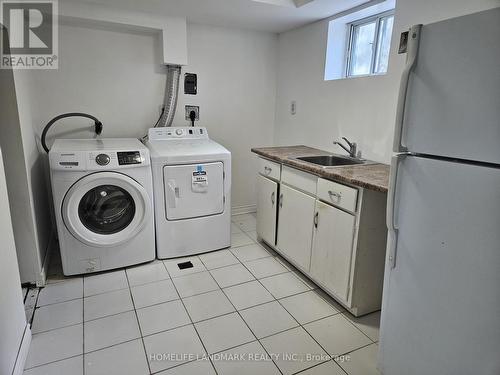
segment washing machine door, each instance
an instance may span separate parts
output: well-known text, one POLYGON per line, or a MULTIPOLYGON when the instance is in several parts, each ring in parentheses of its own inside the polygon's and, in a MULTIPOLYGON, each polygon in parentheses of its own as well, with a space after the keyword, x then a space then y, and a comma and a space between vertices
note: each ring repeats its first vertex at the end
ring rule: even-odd
POLYGON ((151 201, 145 189, 136 181, 130 177, 117 172, 98 172, 84 177, 77 181, 67 192, 62 204, 62 217, 67 228, 75 238, 88 245, 96 247, 106 247, 119 245, 128 241, 142 230, 148 219, 152 215, 151 201))

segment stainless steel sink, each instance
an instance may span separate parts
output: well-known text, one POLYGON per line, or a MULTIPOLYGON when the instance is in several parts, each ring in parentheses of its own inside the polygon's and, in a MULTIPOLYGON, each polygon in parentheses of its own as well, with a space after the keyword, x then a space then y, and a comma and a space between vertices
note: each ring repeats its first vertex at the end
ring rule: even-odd
POLYGON ((352 158, 333 155, 321 155, 317 156, 312 156, 298 157, 295 159, 311 163, 325 167, 331 167, 349 165, 365 164, 367 162, 361 159, 356 159, 352 158))

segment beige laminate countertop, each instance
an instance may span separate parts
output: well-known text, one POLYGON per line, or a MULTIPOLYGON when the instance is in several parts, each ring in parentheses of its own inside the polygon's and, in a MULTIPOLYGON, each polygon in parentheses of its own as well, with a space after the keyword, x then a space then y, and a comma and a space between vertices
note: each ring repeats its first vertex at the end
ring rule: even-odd
POLYGON ((327 179, 350 184, 364 188, 386 193, 388 190, 390 166, 385 164, 372 162, 368 164, 331 167, 326 168, 307 162, 295 159, 295 158, 304 156, 327 155, 331 155, 332 153, 298 144, 297 146, 274 147, 252 148, 251 151, 260 156, 297 169, 308 172, 327 179))

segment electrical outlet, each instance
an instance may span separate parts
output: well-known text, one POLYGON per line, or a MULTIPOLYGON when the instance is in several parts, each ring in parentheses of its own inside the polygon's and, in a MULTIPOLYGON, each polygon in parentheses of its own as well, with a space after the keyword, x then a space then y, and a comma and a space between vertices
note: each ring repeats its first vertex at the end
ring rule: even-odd
POLYGON ((193 111, 195 112, 195 121, 199 121, 199 106, 190 106, 186 105, 185 108, 185 118, 187 121, 191 121, 190 118, 190 112, 193 111))
POLYGON ((290 109, 290 113, 293 115, 295 115, 297 110, 297 105, 295 100, 293 101, 291 101, 290 109))

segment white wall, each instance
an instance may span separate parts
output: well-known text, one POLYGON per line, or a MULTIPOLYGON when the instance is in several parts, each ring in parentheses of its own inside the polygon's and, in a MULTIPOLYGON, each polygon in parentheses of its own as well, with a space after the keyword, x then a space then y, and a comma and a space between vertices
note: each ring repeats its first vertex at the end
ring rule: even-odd
POLYGON ((186 125, 184 105, 200 105, 200 126, 207 126, 211 137, 227 147, 232 153, 233 162, 232 175, 232 191, 233 207, 255 206, 255 191, 254 176, 257 170, 256 160, 250 152, 250 147, 272 145, 275 108, 276 86, 276 58, 277 36, 273 34, 190 24, 188 28, 188 54, 189 64, 184 71, 198 73, 198 96, 182 95, 179 101, 178 110, 173 125, 186 125))
MULTIPOLYGON (((16 360, 26 328, 29 331, 27 327, 22 296, 18 265, 16 257, 16 251, 8 198, 7 193, 7 186, 4 171, 4 161, 0 150, 0 238, 2 242, 1 249, 2 258, 0 262, 0 370, 0 374, 12 374, 16 363, 16 360)), ((19 360, 21 362, 26 358, 23 358, 19 360)))
POLYGON ((341 149, 332 145, 332 141, 344 136, 357 142, 364 157, 383 162, 390 162, 397 92, 405 57, 395 53, 400 33, 415 23, 429 23, 498 6, 498 0, 478 0, 473 2, 465 0, 427 0, 421 1, 397 0, 395 22, 388 73, 384 76, 364 77, 330 81, 323 80, 328 27, 328 19, 279 35, 278 46, 278 73, 275 142, 280 145, 303 144, 341 153, 341 149), (290 115, 290 103, 293 99, 297 104, 297 115, 290 115))
MULTIPOLYGON (((20 74, 27 82, 24 93, 31 104, 31 122, 36 135, 40 134, 46 122, 59 113, 71 111, 81 111, 95 114, 104 124, 103 137, 140 137, 156 122, 164 95, 165 69, 159 63, 159 41, 157 35, 105 28, 64 25, 60 26, 60 48, 59 69, 54 71, 27 71, 20 74)), ((182 71, 197 73, 199 92, 197 96, 184 96, 182 85, 177 114, 173 125, 184 126, 189 124, 184 119, 184 104, 200 105, 201 120, 196 124, 208 127, 211 137, 223 144, 233 152, 233 206, 254 205, 254 186, 247 179, 257 170, 249 150, 254 145, 272 145, 275 102, 277 36, 274 34, 189 24, 188 29, 188 45, 189 65, 182 71)), ((49 134, 50 145, 54 137, 93 137, 88 119, 69 119, 60 121, 49 134)))
POLYGON ((15 79, 12 71, 3 69, 0 72, 0 85, 2 92, 0 99, 0 146, 3 150, 6 163, 5 170, 14 230, 21 282, 43 283, 42 263, 45 257, 50 229, 50 222, 45 218, 48 210, 44 180, 43 169, 40 165, 40 155, 37 149, 30 122, 26 121, 29 116, 29 102, 25 101, 19 104, 17 96, 25 81, 19 79, 15 79), (37 190, 31 187, 37 185, 37 190), (37 224, 36 218, 41 219, 37 224))

